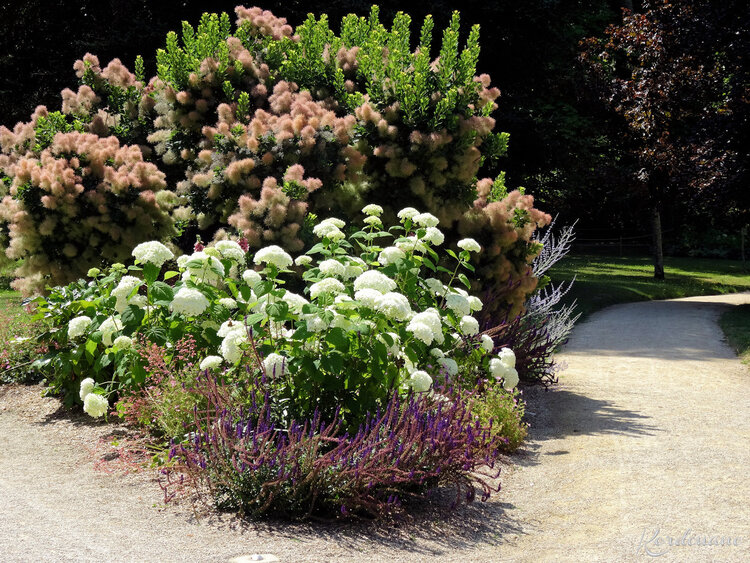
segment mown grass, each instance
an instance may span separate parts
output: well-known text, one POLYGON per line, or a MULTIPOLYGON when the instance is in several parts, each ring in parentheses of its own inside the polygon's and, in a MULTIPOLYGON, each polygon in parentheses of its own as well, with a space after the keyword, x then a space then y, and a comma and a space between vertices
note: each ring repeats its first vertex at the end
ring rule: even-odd
POLYGON ((719 323, 726 336, 728 343, 735 351, 743 363, 750 365, 750 304, 746 304, 737 306, 726 312, 720 318, 719 323))
POLYGON ((576 298, 583 319, 592 313, 610 305, 637 301, 667 299, 701 295, 723 294, 750 290, 750 271, 744 269, 741 261, 695 258, 665 258, 665 280, 660 281, 653 279, 653 264, 649 257, 616 257, 585 255, 573 255, 567 257, 555 266, 549 274, 554 282, 577 279, 566 298, 568 303, 576 298))

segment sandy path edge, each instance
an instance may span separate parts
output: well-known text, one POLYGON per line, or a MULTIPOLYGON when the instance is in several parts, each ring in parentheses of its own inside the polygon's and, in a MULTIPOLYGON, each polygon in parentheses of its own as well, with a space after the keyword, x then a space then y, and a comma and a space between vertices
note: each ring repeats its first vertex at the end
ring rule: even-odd
POLYGON ((39 388, 0 387, 0 558, 6 561, 221 561, 242 554, 271 551, 286 561, 615 561, 643 560, 663 551, 658 560, 750 561, 750 489, 744 474, 750 466, 750 374, 723 342, 715 320, 727 304, 750 302, 748 294, 620 305, 597 313, 577 328, 560 359, 569 365, 555 390, 527 392, 533 429, 526 451, 515 458, 516 469, 503 471, 503 490, 491 503, 476 505, 443 519, 433 512, 422 512, 415 522, 396 529, 370 525, 282 524, 247 525, 227 516, 196 521, 188 506, 164 508, 160 490, 148 475, 110 475, 94 470, 92 449, 113 430, 82 417, 59 416, 55 400, 39 398, 39 388), (718 536, 734 539, 737 546, 697 546, 694 538, 718 536), (685 545, 658 545, 659 540, 677 542, 684 538, 685 545))

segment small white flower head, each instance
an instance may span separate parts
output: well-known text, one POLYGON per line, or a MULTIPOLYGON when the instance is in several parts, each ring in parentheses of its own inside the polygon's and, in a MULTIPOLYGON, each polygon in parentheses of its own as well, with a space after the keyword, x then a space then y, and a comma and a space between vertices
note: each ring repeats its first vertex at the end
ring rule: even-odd
POLYGON ((109 407, 109 404, 107 398, 92 392, 86 395, 83 401, 84 401, 83 410, 89 415, 95 418, 98 418, 106 414, 109 407))
POLYGON ((345 265, 335 259, 328 259, 321 262, 320 261, 319 268, 324 275, 329 276, 344 277, 346 270, 345 265))
POLYGON ((511 368, 515 368, 516 362, 516 357, 514 352, 510 348, 504 347, 499 351, 498 356, 500 360, 506 367, 511 368))
POLYGON ((270 353, 263 361, 263 365, 267 376, 272 377, 279 377, 284 374, 286 363, 286 358, 283 356, 276 353, 270 353))
POLYGON ((246 327, 242 321, 238 320, 229 319, 222 324, 217 331, 217 335, 222 338, 224 338, 232 332, 240 332, 244 334, 246 331, 246 327))
POLYGON ((406 252, 424 252, 426 249, 425 245, 415 236, 411 236, 404 239, 399 240, 394 243, 396 247, 406 252))
POLYGON ((252 288, 253 287, 262 280, 262 279, 259 273, 253 270, 247 269, 242 274, 242 278, 246 284, 252 288))
POLYGON ((406 330, 414 335, 414 337, 427 345, 431 345, 434 339, 433 332, 429 325, 423 322, 414 322, 413 319, 407 326, 406 330))
POLYGON ((479 325, 477 320, 473 317, 469 315, 466 315, 461 318, 460 324, 460 328, 463 333, 468 336, 472 336, 478 334, 479 330, 479 325))
POLYGON ((102 271, 98 268, 92 268, 87 271, 87 276, 90 277, 94 278, 100 275, 102 271))
POLYGON ((414 222, 418 225, 425 227, 436 227, 439 223, 438 218, 433 215, 429 213, 420 213, 413 218, 414 222))
POLYGON ((401 249, 395 246, 390 246, 385 248, 379 253, 378 257, 378 261, 381 265, 386 266, 390 264, 394 263, 405 258, 406 256, 405 252, 401 249))
POLYGON ((444 296, 446 291, 446 286, 439 280, 435 278, 426 278, 424 281, 425 284, 432 293, 437 296, 444 296))
POLYGON ((412 312, 408 299, 403 294, 396 292, 388 292, 378 298, 375 307, 378 311, 384 314, 387 318, 398 321, 404 321, 410 319, 412 312))
POLYGON ((445 356, 444 352, 440 349, 438 348, 434 348, 430 350, 430 355, 435 358, 438 359, 444 358, 445 356))
POLYGON ((448 376, 452 377, 458 374, 458 364, 454 359, 450 358, 441 358, 437 360, 441 370, 448 376))
POLYGON ((113 343, 113 347, 122 350, 132 348, 133 344, 132 338, 122 335, 114 339, 113 343))
POLYGON ((312 262, 312 257, 307 255, 300 255, 295 259, 294 263, 298 266, 306 266, 311 264, 312 262))
POLYGON ((102 342, 106 347, 111 347, 113 343, 113 335, 117 332, 121 331, 123 328, 119 318, 113 317, 109 317, 101 323, 98 330, 102 333, 102 342))
POLYGON ((95 387, 95 381, 91 378, 87 378, 81 381, 79 395, 82 401, 84 400, 87 395, 91 393, 95 387))
POLYGON ((128 303, 128 298, 133 291, 134 290, 142 285, 142 280, 133 276, 123 276, 117 286, 112 290, 111 295, 116 297, 115 309, 120 313, 124 311, 128 303))
POLYGON ((412 219, 418 215, 419 215, 419 211, 414 208, 410 207, 406 207, 398 212, 397 217, 403 221, 407 219, 412 219))
POLYGON ((482 334, 480 338, 481 340, 481 348, 485 351, 489 353, 493 351, 495 346, 494 342, 492 338, 486 334, 482 334))
POLYGON ((293 264, 292 257, 280 247, 276 245, 272 245, 261 249, 256 253, 253 260, 255 264, 259 264, 263 263, 268 264, 272 264, 281 269, 287 268, 293 264))
POLYGON ((442 244, 445 239, 444 235, 438 228, 434 227, 427 227, 424 237, 421 239, 428 242, 434 246, 438 246, 442 244))
POLYGON ((329 326, 328 322, 324 318, 319 315, 315 314, 310 314, 302 316, 306 324, 306 331, 314 333, 320 332, 326 330, 329 326))
POLYGON ((310 302, 302 296, 292 292, 286 291, 282 299, 289 307, 289 311, 295 314, 301 314, 303 306, 310 302))
POLYGON ((176 261, 178 266, 181 270, 185 268, 187 263, 191 260, 191 256, 187 254, 182 254, 184 255, 179 256, 176 261))
POLYGON ((354 298, 365 306, 371 309, 375 309, 377 305, 379 299, 383 294, 377 290, 369 288, 365 288, 355 292, 354 298))
POLYGON ((174 258, 174 254, 164 245, 157 241, 150 241, 139 244, 132 250, 132 256, 140 263, 150 263, 160 268, 165 262, 174 258))
POLYGON ((356 257, 349 257, 349 261, 345 266, 344 279, 349 280, 357 277, 367 270, 367 266, 364 261, 360 258, 356 257))
POLYGON ((221 240, 216 243, 215 247, 219 252, 223 258, 230 259, 244 265, 245 259, 245 253, 237 242, 230 240, 221 240))
POLYGON ((211 355, 203 359, 199 365, 199 369, 203 371, 208 370, 215 370, 219 369, 223 361, 223 357, 211 355))
POLYGON ((76 338, 85 334, 86 330, 93 320, 87 316, 80 316, 70 320, 68 324, 68 338, 72 340, 76 338))
POLYGON ((199 315, 205 311, 209 306, 209 302, 205 295, 200 291, 196 289, 186 287, 182 287, 175 295, 170 307, 173 312, 189 317, 194 317, 199 315))
POLYGON ((311 299, 317 299, 320 295, 325 294, 335 295, 344 293, 346 289, 342 282, 334 278, 325 278, 309 286, 311 299))
POLYGON ((230 297, 225 297, 218 300, 218 303, 228 309, 232 310, 237 308, 237 304, 236 300, 230 297))
POLYGON ((466 238, 461 240, 457 244, 457 246, 462 249, 471 252, 480 252, 481 248, 478 242, 472 238, 466 238))
POLYGON ((395 289, 397 286, 396 282, 387 276, 376 270, 369 270, 358 276, 354 281, 354 290, 358 291, 362 289, 374 289, 382 293, 386 293, 395 289))
POLYGON ((363 213, 369 216, 379 216, 383 213, 383 209, 381 206, 374 204, 367 204, 362 210, 363 213))
POLYGON ((373 216, 369 216, 365 218, 363 222, 368 225, 373 226, 382 226, 382 223, 379 217, 373 216))
POLYGON ((453 311, 458 316, 465 316, 470 314, 471 310, 468 299, 462 295, 457 293, 452 293, 447 295, 446 300, 446 306, 453 311))
MULTIPOLYGON (((442 329, 442 323, 440 315, 436 310, 431 308, 417 314, 412 317, 406 329, 408 331, 417 333, 411 328, 415 325, 424 325, 430 328, 432 336, 429 342, 425 342, 429 345, 433 340, 440 344, 444 343, 444 337, 442 329)), ((417 337, 424 342, 425 339, 417 337)))
POLYGON ((482 301, 478 298, 474 296, 471 296, 467 297, 471 311, 481 311, 483 305, 482 301))
POLYGON ((331 240, 339 240, 345 235, 340 230, 345 226, 345 222, 336 218, 328 218, 313 227, 313 233, 320 238, 328 238, 331 240))
POLYGON ((411 373, 408 383, 413 391, 420 393, 429 391, 432 385, 433 381, 430 375, 426 372, 422 370, 416 370, 411 373))

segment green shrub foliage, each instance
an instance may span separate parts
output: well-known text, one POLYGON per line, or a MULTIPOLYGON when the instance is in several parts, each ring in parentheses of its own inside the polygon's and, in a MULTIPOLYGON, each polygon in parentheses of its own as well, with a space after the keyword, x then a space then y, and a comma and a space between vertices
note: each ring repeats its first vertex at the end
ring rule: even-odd
MULTIPOLYGON (((411 40, 411 18, 400 12, 389 29, 380 22, 377 6, 367 17, 344 17, 338 34, 330 28, 327 16, 310 17, 296 29, 266 10, 237 6, 234 26, 227 14, 204 14, 196 29, 184 22, 181 34, 170 33, 157 56, 157 75, 147 81, 139 58, 132 73, 117 58, 103 68, 91 53, 74 65, 81 84, 77 92, 64 90, 62 111, 52 114, 39 107, 29 123, 0 129, 0 179, 16 186, 17 162, 31 152, 37 160, 58 133, 88 132, 105 145, 112 136, 141 151, 144 161, 153 163, 180 200, 167 206, 178 225, 192 224, 206 239, 225 237, 227 229, 239 232, 255 249, 272 242, 297 252, 312 240, 305 228, 307 214, 352 216, 365 202, 383 205, 387 220, 406 205, 426 210, 438 217, 450 243, 468 235, 481 243, 483 252, 474 260, 481 286, 503 288, 495 305, 517 311, 537 283, 528 265, 540 248, 531 241, 534 229, 547 223, 550 217, 534 208, 531 195, 505 190, 502 179, 478 178, 482 165, 506 153, 508 136, 494 131, 492 114, 499 92, 487 75, 476 75, 480 28, 473 26, 462 50, 459 41, 459 16, 455 12, 438 45, 433 41, 434 25, 429 17, 422 23, 418 40, 411 40)), ((33 259, 22 274, 57 283, 65 280, 42 260, 33 259)), ((45 256, 35 245, 23 250, 28 257, 45 256)), ((9 197, 20 206, 17 188, 9 197)), ((20 251, 11 241, 8 252, 20 251)), ((3 218, 6 231, 11 219, 3 218)))

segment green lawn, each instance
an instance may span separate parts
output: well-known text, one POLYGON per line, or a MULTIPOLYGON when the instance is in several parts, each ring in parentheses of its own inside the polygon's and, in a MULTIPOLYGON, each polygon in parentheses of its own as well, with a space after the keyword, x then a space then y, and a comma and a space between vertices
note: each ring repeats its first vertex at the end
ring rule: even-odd
POLYGON ((598 310, 611 305, 627 302, 664 299, 745 291, 750 291, 750 271, 744 270, 742 261, 694 258, 665 258, 665 281, 653 280, 653 266, 650 258, 576 255, 566 257, 548 273, 554 282, 569 280, 576 276, 576 281, 566 300, 576 299, 583 318, 598 310))
POLYGON ((750 305, 741 305, 731 309, 721 316, 719 323, 727 338, 728 343, 736 352, 743 362, 750 365, 750 305))

